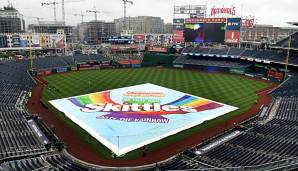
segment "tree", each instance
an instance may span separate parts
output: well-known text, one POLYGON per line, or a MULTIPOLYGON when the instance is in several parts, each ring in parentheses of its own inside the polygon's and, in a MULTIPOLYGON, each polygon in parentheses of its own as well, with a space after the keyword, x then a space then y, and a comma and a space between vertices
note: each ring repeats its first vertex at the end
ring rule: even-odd
POLYGON ((5 53, 0 52, 0 58, 8 58, 9 56, 5 53))

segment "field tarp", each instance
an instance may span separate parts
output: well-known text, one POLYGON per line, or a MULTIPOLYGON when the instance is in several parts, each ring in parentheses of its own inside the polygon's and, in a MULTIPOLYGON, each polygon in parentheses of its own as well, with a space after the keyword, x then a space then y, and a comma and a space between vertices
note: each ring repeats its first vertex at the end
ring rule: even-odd
POLYGON ((236 107, 231 106, 203 98, 148 83, 139 85, 111 90, 84 95, 49 101, 51 104, 59 110, 65 113, 66 116, 99 141, 117 155, 120 156, 134 150, 172 135, 200 124, 205 121, 213 119, 237 109, 236 107))

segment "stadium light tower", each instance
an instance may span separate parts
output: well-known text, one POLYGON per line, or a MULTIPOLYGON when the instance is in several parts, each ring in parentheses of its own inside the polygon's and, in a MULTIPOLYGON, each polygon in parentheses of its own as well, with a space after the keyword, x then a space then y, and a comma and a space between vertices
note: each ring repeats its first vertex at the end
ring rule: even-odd
POLYGON ((127 12, 126 7, 127 3, 131 3, 129 4, 133 5, 133 1, 127 0, 122 0, 124 4, 124 29, 127 30, 127 12))
POLYGON ((49 5, 53 5, 54 13, 54 20, 56 24, 57 22, 57 17, 56 10, 56 6, 58 3, 54 0, 54 1, 49 3, 43 2, 42 1, 41 6, 49 5))

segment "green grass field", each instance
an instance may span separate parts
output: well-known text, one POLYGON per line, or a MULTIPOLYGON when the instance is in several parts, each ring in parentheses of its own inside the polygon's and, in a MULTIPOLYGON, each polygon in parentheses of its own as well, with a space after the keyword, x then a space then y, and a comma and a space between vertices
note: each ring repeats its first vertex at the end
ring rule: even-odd
MULTIPOLYGON (((108 149, 70 120, 62 113, 58 111, 47 102, 50 100, 57 99, 101 91, 141 84, 144 83, 151 83, 176 90, 217 101, 223 103, 238 107, 238 110, 204 123, 195 127, 164 139, 154 143, 148 146, 149 151, 154 151, 162 148, 170 143, 181 140, 188 136, 201 131, 216 124, 223 123, 230 118, 248 111, 257 99, 256 91, 268 87, 268 84, 241 77, 236 75, 220 74, 211 74, 202 72, 185 70, 154 68, 142 68, 140 69, 123 69, 105 70, 87 71, 67 73, 45 77, 45 80, 48 81, 48 86, 44 91, 42 100, 49 109, 58 117, 64 121, 67 126, 73 129, 80 137, 86 143, 100 156, 106 158, 111 158, 111 153, 108 149)), ((129 153, 124 156, 120 160, 134 159, 142 156, 140 149, 129 153)))

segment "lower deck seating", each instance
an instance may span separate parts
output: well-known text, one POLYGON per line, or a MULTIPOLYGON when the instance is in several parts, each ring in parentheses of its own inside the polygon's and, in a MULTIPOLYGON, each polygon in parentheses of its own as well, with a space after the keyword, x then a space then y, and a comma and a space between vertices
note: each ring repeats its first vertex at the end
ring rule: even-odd
MULTIPOLYGON (((233 139, 213 149, 202 155, 197 155, 194 153, 195 149, 193 149, 192 157, 180 157, 172 161, 161 167, 164 170, 192 169, 192 166, 188 166, 190 161, 193 164, 208 166, 214 168, 223 168, 240 167, 260 165, 280 161, 280 165, 284 164, 288 164, 286 159, 298 158, 298 97, 279 97, 280 101, 276 110, 276 114, 272 117, 274 118, 268 122, 263 122, 261 121, 267 118, 260 118, 263 119, 249 124, 245 132, 233 139)), ((272 106, 267 112, 275 109, 272 106)), ((270 115, 264 115, 268 117, 270 115)))
POLYGON ((204 57, 200 58, 198 57, 180 56, 174 62, 174 64, 183 64, 194 65, 209 66, 224 67, 228 68, 235 67, 239 68, 242 67, 247 67, 250 65, 248 64, 242 64, 241 62, 235 61, 227 61, 214 58, 214 59, 204 57))
POLYGON ((271 93, 271 95, 276 97, 279 96, 298 96, 298 89, 297 85, 298 81, 298 73, 296 72, 295 72, 291 74, 292 76, 285 82, 279 87, 271 93))
POLYGON ((64 171, 86 171, 90 170, 86 167, 78 164, 74 162, 69 158, 66 155, 58 153, 60 154, 56 154, 42 155, 40 157, 28 158, 8 162, 1 165, 4 169, 15 171, 22 171, 27 170, 25 171, 39 170, 43 170, 64 171))

